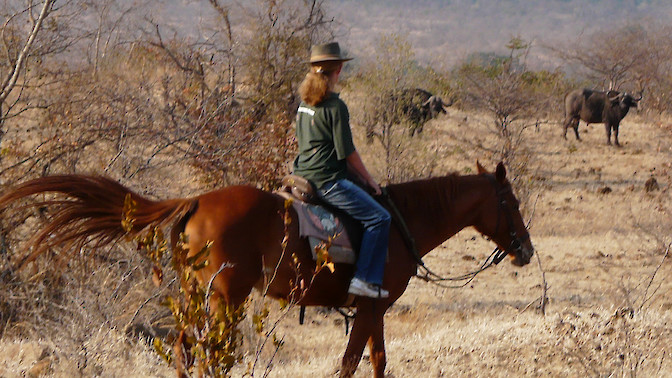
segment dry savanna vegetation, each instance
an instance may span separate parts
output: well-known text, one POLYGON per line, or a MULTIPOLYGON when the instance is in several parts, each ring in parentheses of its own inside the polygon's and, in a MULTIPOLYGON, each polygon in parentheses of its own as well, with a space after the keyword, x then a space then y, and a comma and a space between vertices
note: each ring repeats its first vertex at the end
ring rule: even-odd
MULTIPOLYGON (((489 169, 504 160, 537 252, 530 265, 517 269, 506 261, 485 271, 462 288, 446 288, 415 279, 386 315, 387 376, 669 376, 672 313, 670 249, 672 245, 672 124, 670 94, 672 90, 672 34, 667 26, 629 21, 583 36, 569 36, 567 45, 533 42, 524 35, 511 37, 500 52, 475 51, 448 69, 431 68, 415 56, 413 44, 403 34, 379 33, 372 49, 348 65, 342 77, 341 96, 349 105, 355 142, 370 170, 383 184, 454 173, 475 174, 477 159, 489 169), (569 90, 584 87, 644 93, 638 109, 632 109, 621 123, 620 148, 606 145, 603 125, 580 123, 582 141, 562 138, 563 98, 569 90), (426 122, 422 132, 411 137, 403 105, 390 100, 407 88, 422 88, 453 102, 446 113, 426 122), (536 69, 528 63, 541 52, 557 60, 558 70, 536 69)), ((200 38, 188 37, 150 14, 145 5, 119 1, 44 1, 1 2, 0 98, 0 191, 31 178, 70 173, 106 175, 150 198, 162 199, 192 196, 221 186, 243 183, 270 190, 276 188, 295 152, 292 125, 297 87, 303 77, 310 44, 344 38, 338 31, 342 24, 329 13, 325 1, 263 0, 245 5, 217 0, 204 1, 209 11, 199 22, 200 38)), ((183 251, 165 251, 159 230, 149 230, 142 237, 95 248, 92 244, 54 246, 22 269, 16 268, 30 252, 25 245, 52 213, 51 207, 26 207, 41 197, 13 204, 0 212, 0 376, 175 376, 175 360, 170 358, 170 345, 180 330, 224 324, 221 334, 200 345, 228 350, 205 375, 308 377, 335 375, 346 345, 348 320, 331 308, 307 308, 304 325, 299 325, 299 309, 291 303, 278 303, 254 292, 242 312, 220 312, 210 319, 203 307, 208 288, 192 286, 187 272, 199 268, 184 259, 183 251)), ((465 229, 428 255, 424 262, 440 275, 457 276, 476 269, 495 246, 472 229, 465 229)), ((366 353, 355 376, 372 375, 366 353)), ((124 207, 131 222, 133 203, 124 207)))

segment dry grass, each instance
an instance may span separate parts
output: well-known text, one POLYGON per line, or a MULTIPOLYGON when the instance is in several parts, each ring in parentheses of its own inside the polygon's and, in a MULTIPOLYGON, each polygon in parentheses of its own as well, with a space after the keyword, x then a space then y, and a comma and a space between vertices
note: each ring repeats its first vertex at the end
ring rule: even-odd
MULTIPOLYGON (((672 239, 670 184, 672 156, 672 121, 661 119, 646 120, 633 113, 622 124, 620 149, 604 145, 604 131, 602 125, 580 126, 584 142, 561 139, 559 125, 545 125, 527 130, 525 137, 531 152, 531 175, 525 177, 530 196, 525 208, 528 217, 532 215, 531 235, 547 277, 549 302, 543 317, 532 303, 541 295, 541 273, 535 263, 519 269, 505 263, 480 275, 472 284, 460 290, 446 290, 415 280, 385 317, 389 377, 431 376, 670 376, 672 367, 666 351, 672 346, 670 284, 666 279, 672 272, 671 262, 662 258, 672 239), (653 176, 661 189, 647 193, 645 183, 653 176)), ((44 334, 6 330, 0 342, 0 376, 25 376, 42 364, 45 374, 56 376, 168 376, 174 374, 152 354, 146 343, 119 331, 141 303, 140 294, 152 294, 138 274, 126 287, 128 296, 121 299, 104 290, 96 293, 82 289, 79 294, 86 302, 98 300, 113 307, 108 313, 90 310, 75 313, 77 294, 66 312, 71 314, 60 331, 44 334)), ((279 322, 277 334, 285 343, 272 360, 269 377, 334 376, 347 342, 342 316, 333 312, 312 308, 307 311, 306 324, 298 327, 298 310, 294 309, 279 322)), ((476 158, 491 168, 496 163, 485 150, 495 141, 487 131, 485 117, 450 109, 449 114, 431 122, 411 152, 419 164, 432 161, 434 175, 451 171, 474 172, 476 158)), ((493 245, 472 230, 464 230, 426 257, 426 263, 439 274, 456 275, 472 270, 491 252, 493 245)), ((234 377, 244 374, 256 356, 257 339, 250 323, 246 323, 245 363, 234 371, 234 377)), ((384 170, 376 161, 377 148, 357 142, 366 162, 378 173, 384 170)), ((267 351, 262 354, 254 375, 262 376, 273 354, 267 351)), ((371 374, 370 364, 365 356, 356 375, 362 378, 371 374)), ((271 321, 284 315, 276 304, 271 304, 271 321)), ((257 296, 249 307, 259 309, 262 302, 257 296)), ((92 282, 81 282, 76 287, 84 288, 92 282)), ((156 321, 149 313, 146 322, 156 321)), ((27 324, 40 330, 41 325, 27 324)))
MULTIPOLYGON (((143 339, 131 339, 123 333, 106 325, 100 325, 79 345, 77 351, 71 351, 66 347, 73 343, 66 329, 57 339, 44 339, 40 338, 15 340, 4 339, 0 348, 0 377, 26 377, 47 376, 64 377, 87 376, 122 377, 174 377, 174 371, 167 366, 153 350, 150 341, 143 339)), ((80 324, 80 329, 86 328, 86 324, 80 324)))

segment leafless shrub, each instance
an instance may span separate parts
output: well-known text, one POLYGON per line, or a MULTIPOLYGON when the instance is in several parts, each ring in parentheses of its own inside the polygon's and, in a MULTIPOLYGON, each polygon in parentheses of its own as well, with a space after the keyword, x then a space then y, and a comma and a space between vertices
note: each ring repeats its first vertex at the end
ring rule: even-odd
POLYGON ((581 365, 585 373, 598 376, 635 377, 639 375, 649 376, 658 374, 667 356, 663 340, 670 336, 666 326, 656 321, 655 314, 635 313, 631 308, 623 307, 613 310, 611 317, 598 312, 586 313, 566 313, 559 318, 553 330, 560 338, 562 351, 569 359, 570 363, 575 362, 581 365))
POLYGON ((463 144, 484 153, 493 160, 505 162, 523 207, 528 203, 534 190, 535 182, 531 178, 537 168, 533 166, 532 150, 526 139, 526 135, 531 132, 538 132, 540 124, 548 123, 552 113, 549 109, 557 97, 558 89, 564 85, 564 78, 563 74, 544 71, 535 72, 528 69, 525 61, 533 44, 516 36, 506 45, 510 52, 509 56, 492 57, 485 61, 478 59, 466 62, 458 68, 454 74, 458 83, 460 94, 466 106, 486 110, 493 142, 485 143, 481 140, 469 140, 458 135, 454 136, 463 144))
POLYGON ((615 29, 604 29, 588 35, 579 35, 576 40, 564 44, 545 47, 570 65, 580 67, 586 79, 596 88, 605 90, 610 89, 635 92, 644 91, 642 106, 661 111, 670 111, 669 93, 672 83, 669 78, 672 71, 670 63, 672 51, 670 47, 670 26, 649 22, 645 23, 634 23, 615 29))
POLYGON ((347 84, 349 104, 351 109, 352 123, 366 134, 369 142, 377 141, 382 148, 384 159, 383 172, 388 182, 397 182, 431 175, 436 164, 436 156, 426 149, 427 144, 420 136, 413 138, 408 135, 412 127, 409 119, 403 115, 404 101, 395 101, 404 90, 418 88, 434 89, 441 84, 434 72, 417 66, 410 44, 404 37, 394 34, 381 36, 376 47, 374 60, 366 62, 366 58, 356 74, 347 84))
MULTIPOLYGON (((51 360, 54 366, 58 365, 60 373, 91 375, 101 374, 114 366, 108 363, 110 359, 118 358, 125 359, 122 348, 111 351, 106 344, 96 344, 96 340, 107 339, 107 343, 113 340, 121 340, 125 326, 144 302, 155 290, 147 277, 151 267, 147 261, 137 254, 127 254, 118 249, 112 249, 105 258, 80 258, 35 262, 30 269, 3 277, 0 298, 2 305, 2 336, 4 340, 19 339, 42 340, 42 345, 49 346, 43 354, 51 360)), ((134 324, 147 324, 149 328, 157 327, 167 314, 155 301, 144 306, 134 320, 134 324)), ((85 255, 91 251, 80 251, 85 255)))

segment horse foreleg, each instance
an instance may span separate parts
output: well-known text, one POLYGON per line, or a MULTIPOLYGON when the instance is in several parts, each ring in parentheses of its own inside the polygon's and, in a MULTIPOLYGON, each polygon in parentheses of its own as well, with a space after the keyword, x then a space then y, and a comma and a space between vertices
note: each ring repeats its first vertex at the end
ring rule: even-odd
POLYGON ((372 364, 374 375, 377 378, 383 378, 386 365, 386 357, 384 341, 384 327, 383 318, 382 316, 377 320, 375 321, 372 327, 372 332, 368 343, 370 354, 370 360, 372 364))
POLYGON ((346 350, 342 360, 342 364, 340 373, 340 377, 351 377, 355 372, 362 357, 363 351, 368 340, 371 355, 370 359, 373 366, 375 377, 383 377, 386 363, 385 356, 383 332, 383 317, 387 306, 381 302, 363 298, 361 298, 357 308, 357 313, 346 350))
POLYGON ((373 323, 373 301, 362 298, 357 307, 357 312, 346 350, 343 357, 340 373, 340 377, 351 377, 355 372, 362 357, 363 351, 367 341, 371 335, 373 323))
POLYGON ((354 374, 361 359, 366 342, 370 334, 370 324, 364 321, 362 316, 361 318, 359 312, 355 319, 346 350, 343 357, 339 376, 342 378, 346 377, 350 377, 354 374))

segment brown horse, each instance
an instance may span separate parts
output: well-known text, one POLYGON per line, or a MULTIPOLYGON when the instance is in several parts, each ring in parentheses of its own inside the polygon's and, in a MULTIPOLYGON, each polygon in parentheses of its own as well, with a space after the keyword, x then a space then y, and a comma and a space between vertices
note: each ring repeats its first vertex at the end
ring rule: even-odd
MULTIPOLYGON (((281 196, 249 186, 233 186, 204 194, 195 198, 152 201, 107 178, 77 175, 65 175, 39 178, 20 185, 0 196, 0 208, 17 199, 38 193, 60 192, 70 199, 44 201, 37 206, 59 205, 49 222, 33 239, 34 251, 23 263, 31 261, 50 246, 59 243, 92 243, 102 245, 122 236, 121 218, 125 196, 129 193, 137 203, 133 233, 157 222, 173 226, 172 237, 174 242, 181 231, 189 236, 189 250, 195 254, 209 241, 214 241, 210 251, 208 267, 200 271, 200 281, 207 283, 225 262, 234 265, 224 270, 214 279, 214 301, 223 300, 232 305, 241 305, 254 287, 265 290, 271 297, 291 299, 294 282, 309 282, 298 304, 340 307, 348 303, 347 287, 353 272, 353 265, 336 264, 334 272, 324 269, 314 276, 315 267, 308 242, 298 236, 298 221, 292 221, 288 227, 289 239, 284 255, 281 241, 285 235, 284 200, 281 196), (291 253, 300 260, 299 281, 291 253)), ((420 258, 465 227, 471 226, 491 239, 510 256, 513 264, 522 266, 528 263, 534 251, 503 164, 499 163, 494 174, 486 172, 478 163, 479 174, 462 176, 455 175, 391 185, 387 189, 415 240, 420 258)), ((383 287, 389 290, 391 297, 384 299, 357 298, 353 305, 358 310, 340 371, 341 376, 351 376, 357 367, 368 340, 371 363, 376 377, 383 377, 386 363, 383 325, 384 313, 404 292, 411 278, 416 274, 417 260, 409 250, 399 228, 393 227, 390 237, 388 262, 386 266, 383 287)), ((296 218, 292 208, 289 216, 296 218)))

